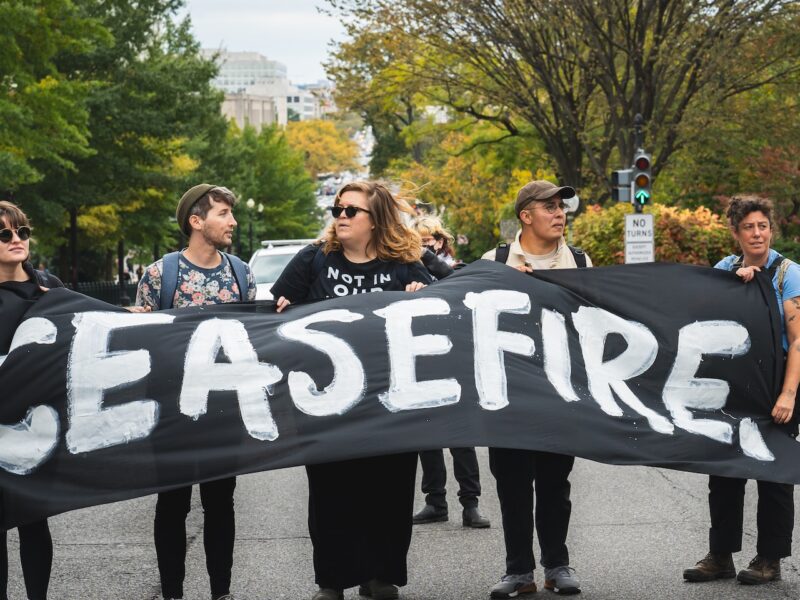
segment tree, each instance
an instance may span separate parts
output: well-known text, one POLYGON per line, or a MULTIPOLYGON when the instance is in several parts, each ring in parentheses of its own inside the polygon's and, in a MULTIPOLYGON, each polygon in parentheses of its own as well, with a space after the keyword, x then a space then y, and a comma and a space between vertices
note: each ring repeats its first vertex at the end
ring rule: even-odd
POLYGON ((783 79, 800 71, 797 4, 789 0, 510 0, 503 2, 478 2, 471 0, 407 0, 401 4, 386 0, 331 0, 332 5, 350 22, 350 30, 397 39, 400 53, 391 70, 381 70, 381 77, 392 81, 402 90, 409 81, 413 91, 423 87, 431 102, 443 104, 464 114, 502 126, 509 135, 517 135, 523 122, 538 133, 557 165, 559 180, 579 187, 586 183, 598 190, 605 188, 610 165, 625 163, 634 152, 634 138, 631 128, 635 114, 641 113, 646 121, 647 146, 654 154, 654 175, 658 175, 687 141, 686 121, 712 117, 716 106, 730 98, 783 79))
POLYGON ((75 169, 74 159, 89 156, 88 115, 84 102, 93 82, 78 79, 59 69, 58 61, 61 56, 91 51, 109 44, 112 39, 97 19, 87 16, 69 0, 8 0, 0 4, 0 20, 3 24, 0 34, 0 190, 11 192, 20 186, 41 180, 48 168, 75 169))
POLYGON ((302 154, 292 148, 278 127, 267 127, 258 132, 250 125, 239 131, 234 123, 229 123, 223 139, 216 139, 202 148, 197 155, 200 163, 193 175, 193 182, 204 181, 228 187, 242 200, 252 198, 256 205, 263 205, 263 212, 252 212, 240 203, 235 210, 240 237, 249 230, 251 220, 255 237, 267 239, 314 237, 321 227, 320 211, 316 204, 315 183, 307 173, 302 154))
POLYGON ((288 123, 286 129, 286 138, 290 146, 304 155, 306 167, 311 176, 315 177, 320 173, 345 171, 356 168, 357 146, 344 133, 338 130, 333 122, 320 120, 308 120, 288 123))
POLYGON ((58 166, 47 169, 41 182, 20 189, 18 197, 30 210, 48 243, 60 248, 62 276, 68 272, 67 262, 77 263, 77 229, 81 228, 84 255, 101 253, 105 258, 106 272, 84 273, 88 277, 105 277, 120 238, 145 247, 164 242, 174 230, 165 217, 171 214, 186 172, 179 165, 191 137, 200 136, 215 122, 223 122, 219 112, 221 93, 211 88, 210 81, 217 69, 213 62, 200 56, 198 43, 192 38, 188 19, 176 24, 173 20, 182 0, 110 0, 100 3, 89 0, 79 0, 80 13, 103 26, 114 42, 75 53, 60 53, 54 61, 58 70, 79 81, 94 82, 83 104, 88 113, 89 151, 86 156, 73 160, 74 170, 58 166))

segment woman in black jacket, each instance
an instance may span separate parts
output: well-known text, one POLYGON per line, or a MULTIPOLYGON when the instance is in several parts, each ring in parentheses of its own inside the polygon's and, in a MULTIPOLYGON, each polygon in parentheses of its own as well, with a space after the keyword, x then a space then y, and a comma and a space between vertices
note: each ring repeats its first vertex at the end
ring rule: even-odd
MULTIPOLYGON (((58 278, 34 269, 30 262, 29 245, 31 230, 27 216, 15 205, 6 201, 0 201, 0 289, 4 290, 4 300, 0 307, 0 319, 5 323, 19 321, 29 307, 51 287, 64 287, 58 278)), ((28 600, 46 600, 49 583, 53 552, 52 542, 47 519, 20 526, 18 530, 19 534, 21 563, 28 600)), ((8 565, 6 532, 2 531, 0 538, 0 598, 7 600, 8 565)), ((7 355, 11 341, 10 333, 0 336, 0 355, 7 355)))

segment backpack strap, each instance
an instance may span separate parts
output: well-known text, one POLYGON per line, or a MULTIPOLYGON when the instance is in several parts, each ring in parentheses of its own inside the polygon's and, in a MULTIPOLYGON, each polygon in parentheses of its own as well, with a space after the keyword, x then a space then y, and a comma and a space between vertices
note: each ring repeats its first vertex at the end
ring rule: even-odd
POLYGON ((495 261, 500 262, 506 264, 510 253, 510 245, 504 242, 497 245, 495 257, 495 261))
POLYGON ((576 263, 577 268, 587 268, 587 261, 586 254, 581 248, 569 245, 567 246, 571 252, 576 263))
POLYGON ((247 265, 241 259, 234 255, 222 252, 222 254, 228 261, 240 292, 240 302, 247 302, 247 294, 249 290, 249 284, 247 274, 247 265))
POLYGON ((180 251, 176 251, 163 256, 162 261, 161 286, 159 297, 159 309, 164 310, 172 308, 174 299, 174 295, 177 288, 178 278, 180 251))
POLYGON ((777 277, 778 291, 782 299, 783 291, 783 285, 786 273, 793 261, 787 258, 783 258, 777 270, 777 277))
MULTIPOLYGON (((778 294, 782 299, 783 291, 783 286, 786 272, 793 262, 779 254, 778 254, 771 264, 769 268, 765 269, 766 273, 771 281, 777 273, 777 288, 778 294)), ((743 256, 738 256, 731 265, 730 270, 735 272, 738 269, 743 267, 743 256)))

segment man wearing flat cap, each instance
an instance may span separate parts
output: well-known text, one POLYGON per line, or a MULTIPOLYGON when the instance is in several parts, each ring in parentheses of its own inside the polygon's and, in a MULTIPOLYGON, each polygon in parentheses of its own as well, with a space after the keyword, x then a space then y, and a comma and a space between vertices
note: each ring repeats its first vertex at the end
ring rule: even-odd
MULTIPOLYGON (((574 569, 570 565, 566 541, 571 511, 569 475, 574 463, 574 457, 539 451, 498 448, 489 448, 490 469, 495 477, 501 510, 506 552, 506 572, 490 592, 490 598, 509 598, 537 591, 534 575, 533 533, 535 521, 541 551, 540 560, 544 568, 545 588, 560 594, 575 594, 580 592, 580 583, 574 569), (534 518, 534 486, 536 500, 534 518)), ((503 244, 483 255, 483 259, 499 261, 526 273, 541 269, 578 268, 591 266, 590 258, 581 250, 567 245, 564 236, 567 211, 574 208, 567 202, 575 197, 575 190, 568 186, 559 187, 547 181, 538 180, 528 183, 519 190, 515 204, 515 210, 521 228, 512 244, 503 244)))
MULTIPOLYGON (((150 310, 158 310, 255 300, 256 290, 255 281, 247 264, 222 250, 231 245, 233 232, 237 224, 232 214, 237 198, 226 188, 204 183, 190 188, 179 201, 176 212, 177 224, 188 237, 188 245, 184 250, 166 255, 146 269, 138 285, 136 304, 150 310)), ((233 477, 199 484, 204 517, 204 545, 212 600, 233 599, 230 590, 235 532, 235 521, 233 501, 236 478, 233 477)), ((155 544, 163 599, 183 599, 186 546, 186 518, 190 509, 192 486, 158 494, 154 527, 155 544)))

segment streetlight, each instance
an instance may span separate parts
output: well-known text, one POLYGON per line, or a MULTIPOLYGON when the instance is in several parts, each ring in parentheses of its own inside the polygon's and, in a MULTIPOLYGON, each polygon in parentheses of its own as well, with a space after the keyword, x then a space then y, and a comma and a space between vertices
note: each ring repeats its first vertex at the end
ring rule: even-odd
MULTIPOLYGON (((249 212, 248 217, 249 248, 250 254, 252 257, 254 244, 253 241, 253 217, 252 210, 256 207, 256 203, 253 198, 250 198, 245 202, 249 212)), ((264 206, 260 201, 257 205, 257 211, 259 215, 263 212, 264 206)))

